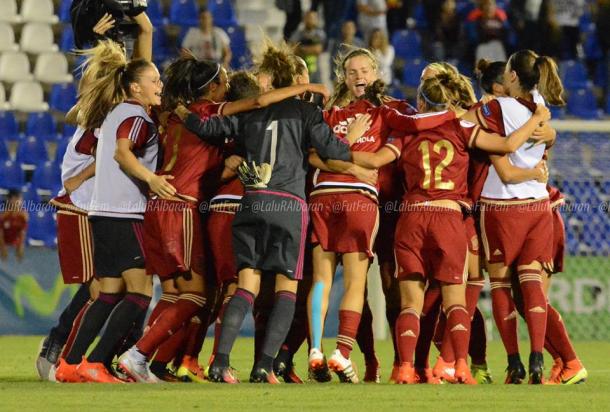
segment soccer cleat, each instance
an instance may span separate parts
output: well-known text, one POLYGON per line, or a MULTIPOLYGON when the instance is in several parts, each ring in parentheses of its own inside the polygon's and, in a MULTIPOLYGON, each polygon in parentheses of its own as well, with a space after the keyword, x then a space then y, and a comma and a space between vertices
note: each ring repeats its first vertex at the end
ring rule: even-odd
POLYGON ((309 355, 308 362, 308 375, 309 379, 318 382, 322 383, 331 381, 332 378, 328 367, 327 362, 323 354, 320 350, 316 348, 312 348, 309 355))
POLYGON ((454 382, 459 384, 476 385, 477 381, 472 377, 470 370, 467 363, 465 359, 457 359, 455 367, 455 378, 454 382))
POLYGON ((304 383, 302 379, 297 375, 294 369, 294 364, 290 363, 288 364, 282 361, 283 362, 276 362, 274 365, 274 374, 278 377, 282 377, 285 383, 289 383, 302 384, 304 383))
POLYGON ((561 358, 558 358, 554 359, 553 365, 550 371, 550 374, 546 383, 547 385, 561 384, 560 374, 564 366, 563 362, 561 358))
POLYGON ((544 369, 543 354, 539 352, 531 352, 529 359, 529 384, 544 384, 544 369))
POLYGON ((375 356, 374 361, 366 363, 365 375, 363 381, 369 383, 380 383, 381 379, 381 370, 379 361, 375 356))
POLYGON ((395 383, 398 384, 417 384, 419 380, 417 376, 416 372, 412 364, 408 362, 403 362, 399 367, 398 372, 395 383))
POLYGON ((450 383, 454 383, 455 379, 455 367, 454 362, 447 362, 440 356, 439 356, 436 363, 433 368, 433 375, 439 379, 450 383))
POLYGON ((584 383, 588 377, 588 373, 578 358, 573 360, 566 363, 561 371, 559 379, 560 379, 561 384, 567 385, 584 383))
POLYGON ((344 358, 339 349, 336 349, 331 356, 328 361, 328 365, 329 369, 336 373, 342 383, 358 383, 359 381, 357 374, 355 370, 353 362, 349 359, 344 358))
POLYGON ((156 375, 151 372, 145 357, 139 353, 138 353, 134 346, 120 356, 118 360, 118 365, 122 371, 136 382, 143 383, 157 384, 162 382, 156 375))
POLYGON ((280 382, 277 378, 273 371, 267 371, 266 369, 258 367, 252 370, 250 376, 250 380, 249 378, 250 383, 263 383, 276 384, 280 384, 280 382))
POLYGON ((198 365, 187 365, 183 363, 177 370, 175 375, 178 380, 183 382, 187 382, 206 383, 206 378, 203 369, 198 365))
POLYGON ((240 383, 239 379, 235 376, 235 370, 229 366, 216 366, 213 364, 209 367, 208 378, 211 382, 234 384, 240 383))
POLYGON ((68 383, 77 383, 84 382, 80 376, 77 372, 77 365, 68 364, 63 358, 60 358, 58 365, 55 369, 55 378, 57 382, 68 383))
POLYGON ((491 374, 486 363, 481 364, 471 364, 471 373, 474 378, 478 384, 493 384, 493 379, 491 374))
POLYGON ((394 362, 392 369, 391 375, 388 382, 391 383, 396 383, 399 371, 399 365, 395 363, 394 362))
POLYGON ((108 371, 103 363, 94 363, 88 362, 84 356, 82 362, 77 366, 76 371, 78 375, 79 375, 83 382, 102 383, 114 383, 112 384, 126 383, 113 375, 108 371))
POLYGON ((416 374, 418 382, 418 383, 423 384, 441 384, 442 380, 434 375, 432 369, 430 368, 426 368, 422 369, 416 368, 416 374))
POLYGON ((519 354, 508 355, 508 364, 506 372, 505 384, 521 384, 526 377, 526 373, 525 368, 520 358, 519 354))

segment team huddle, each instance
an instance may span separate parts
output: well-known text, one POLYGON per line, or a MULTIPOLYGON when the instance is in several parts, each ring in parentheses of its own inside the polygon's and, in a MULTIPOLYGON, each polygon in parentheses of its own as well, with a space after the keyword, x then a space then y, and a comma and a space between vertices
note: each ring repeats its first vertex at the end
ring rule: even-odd
POLYGON ((249 382, 304 383, 294 370, 293 356, 307 341, 309 381, 329 382, 334 372, 342 383, 360 382, 351 353, 357 342, 365 358, 364 382, 380 382, 380 362, 375 353, 371 312, 366 299, 366 275, 376 255, 394 347, 391 383, 492 383, 486 360, 485 324, 477 303, 485 281, 483 270, 489 274, 494 319, 507 353, 506 383, 569 384, 584 382, 588 374, 575 353, 559 313, 547 301, 546 292, 553 273, 562 272, 564 229, 560 213, 561 193, 547 185, 546 157, 556 138, 546 104, 563 105, 562 87, 554 60, 523 49, 504 62, 478 62, 478 78, 485 96, 478 101, 469 80, 448 63, 430 63, 421 75, 416 108, 386 95, 374 54, 356 47, 339 58, 335 92, 331 97, 324 86, 310 83, 306 64, 287 47, 268 44, 252 72, 227 73, 222 66, 184 54, 160 74, 149 58, 127 60, 123 48, 110 41, 101 41, 86 54, 78 101, 66 118, 79 126, 62 160, 63 191, 52 201, 57 209, 59 259, 65 282, 83 284, 44 343, 37 362, 40 377, 61 382, 150 383, 182 381, 239 383, 229 357, 245 317, 252 311, 255 322, 255 358, 249 382), (335 348, 321 347, 334 275, 339 263, 343 268, 344 291, 339 308, 339 326, 335 348), (517 314, 526 320, 531 346, 527 372, 520 358, 517 337, 517 314), (215 324, 214 345, 206 368, 198 361, 209 325, 215 324), (153 290, 153 275, 159 278, 163 293, 144 326, 153 290), (544 376, 543 349, 555 359, 549 376, 544 376), (433 367, 428 360, 432 341, 441 353, 433 367))

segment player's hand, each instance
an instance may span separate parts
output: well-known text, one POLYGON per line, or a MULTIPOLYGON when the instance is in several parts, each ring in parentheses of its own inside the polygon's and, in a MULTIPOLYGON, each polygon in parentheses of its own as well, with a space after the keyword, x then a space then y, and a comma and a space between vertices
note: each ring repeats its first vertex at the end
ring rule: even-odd
POLYGON ((173 112, 184 122, 188 116, 192 112, 182 104, 180 103, 173 112))
POLYGON ((541 160, 534 168, 538 171, 539 175, 536 179, 538 182, 546 184, 548 182, 549 174, 548 168, 547 164, 545 160, 541 160))
POLYGON ((381 102, 384 104, 390 103, 391 102, 399 100, 391 96, 387 95, 383 95, 381 98, 381 102))
POLYGON ((254 161, 250 164, 244 160, 237 169, 238 177, 245 187, 259 189, 266 188, 271 178, 272 169, 270 165, 265 163, 258 167, 254 161))
POLYGON ((225 168, 226 168, 234 172, 236 172, 238 168, 242 163, 245 159, 237 155, 231 155, 225 159, 225 168))
POLYGON ((528 140, 533 143, 529 147, 535 146, 541 144, 547 144, 549 147, 553 143, 556 137, 556 130, 550 126, 547 121, 540 126, 536 128, 532 135, 528 140))
POLYGON ((331 95, 329 90, 328 89, 325 85, 321 84, 310 83, 307 87, 309 92, 319 94, 323 96, 323 101, 324 105, 327 102, 331 95))
POLYGON ((71 194, 72 193, 82 185, 83 181, 76 176, 75 176, 65 180, 64 185, 64 190, 65 188, 67 194, 71 194))
POLYGON ((353 165, 349 170, 350 174, 351 174, 356 178, 361 181, 372 186, 376 185, 378 178, 378 169, 370 169, 362 167, 358 165, 353 165))
POLYGON ((550 120, 551 118, 551 113, 550 111, 545 105, 541 104, 537 104, 537 108, 534 114, 534 116, 538 117, 540 122, 546 122, 550 120))
POLYGON ((99 35, 103 35, 109 30, 114 27, 115 21, 112 16, 108 13, 105 13, 102 17, 95 25, 92 30, 93 30, 93 32, 99 35))
POLYGON ((167 181, 175 178, 170 175, 153 175, 148 181, 149 186, 152 192, 158 195, 163 199, 169 199, 173 197, 176 193, 176 188, 167 181))
POLYGON ((370 114, 358 114, 355 119, 349 124, 348 129, 348 133, 346 137, 350 144, 353 144, 368 130, 372 123, 370 114))

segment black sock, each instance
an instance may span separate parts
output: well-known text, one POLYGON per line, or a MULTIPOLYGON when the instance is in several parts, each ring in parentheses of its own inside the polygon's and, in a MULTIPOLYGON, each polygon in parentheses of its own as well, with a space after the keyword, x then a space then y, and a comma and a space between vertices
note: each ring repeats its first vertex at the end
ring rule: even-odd
POLYGON ((146 318, 147 311, 142 311, 125 338, 120 340, 116 347, 108 356, 104 363, 107 367, 111 366, 115 356, 119 356, 125 352, 130 348, 137 343, 137 341, 141 338, 143 334, 144 322, 146 318))
POLYGON ((262 350, 262 354, 258 363, 258 367, 262 367, 268 371, 272 371, 273 361, 286 337, 290 328, 294 316, 296 300, 296 294, 288 291, 281 291, 276 293, 276 297, 274 306, 267 323, 267 328, 264 342, 262 350))
POLYGON ((241 328, 244 319, 247 313, 251 310, 255 296, 250 292, 244 289, 238 288, 228 304, 225 310, 222 320, 222 327, 216 356, 214 362, 218 366, 225 367, 229 366, 229 355, 241 328))
POLYGON ((71 349, 66 358, 67 364, 76 364, 80 363, 87 350, 100 331, 104 324, 115 307, 122 298, 124 294, 111 294, 100 292, 98 297, 87 310, 83 317, 75 339, 71 349))
POLYGON ((70 302, 63 311, 60 316, 57 325, 51 329, 49 334, 54 340, 62 345, 65 344, 71 331, 73 323, 83 306, 87 303, 90 298, 89 288, 89 284, 82 284, 70 302))
POLYGON ((142 313, 147 311, 151 298, 148 296, 136 293, 127 293, 123 299, 116 307, 109 317, 105 331, 97 345, 88 357, 88 361, 94 363, 102 363, 112 356, 118 345, 127 335, 133 326, 134 322, 140 317, 142 313))

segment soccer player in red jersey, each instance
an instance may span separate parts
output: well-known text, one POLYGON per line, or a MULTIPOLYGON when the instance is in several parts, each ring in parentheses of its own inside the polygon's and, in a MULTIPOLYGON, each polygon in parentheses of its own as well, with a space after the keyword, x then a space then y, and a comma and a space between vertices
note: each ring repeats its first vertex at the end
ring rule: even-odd
POLYGON ((27 213, 23 208, 23 198, 21 192, 12 188, 8 193, 6 202, 3 209, 0 213, 0 258, 5 261, 8 257, 8 246, 15 248, 15 255, 18 262, 23 260, 25 248, 26 233, 28 222, 28 217, 27 213))
MULTIPOLYGON (((425 278, 434 278, 440 282, 444 306, 456 360, 455 381, 463 383, 476 383, 470 373, 466 360, 470 330, 470 317, 465 306, 465 279, 467 271, 467 238, 462 216, 462 206, 469 204, 467 188, 468 148, 475 147, 494 152, 512 152, 527 140, 539 122, 550 117, 548 110, 540 106, 534 119, 507 139, 483 132, 474 124, 457 120, 450 120, 435 128, 407 137, 401 141, 393 140, 377 153, 353 153, 354 162, 370 167, 379 167, 398 158, 405 175, 406 193, 403 200, 401 215, 396 231, 395 252, 398 266, 397 275, 400 281, 402 304, 403 309, 397 322, 396 331, 400 350, 401 364, 397 383, 414 383, 418 381, 413 364, 413 354, 419 332, 419 316, 423 302, 425 278)), ((447 109, 455 99, 457 79, 451 75, 440 75, 421 83, 418 94, 418 107, 425 116, 438 116, 437 112, 447 109)))

